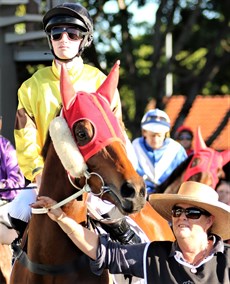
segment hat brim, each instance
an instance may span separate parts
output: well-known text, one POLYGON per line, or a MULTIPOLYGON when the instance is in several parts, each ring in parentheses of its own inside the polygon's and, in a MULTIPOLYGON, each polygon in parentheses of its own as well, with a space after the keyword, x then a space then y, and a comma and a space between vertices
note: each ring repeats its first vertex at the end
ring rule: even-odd
POLYGON ((164 125, 153 123, 150 123, 142 125, 142 129, 148 131, 150 131, 154 133, 167 133, 170 129, 169 127, 164 125))
POLYGON ((211 232, 219 236, 224 240, 230 239, 230 207, 222 202, 207 203, 198 199, 194 197, 190 197, 176 194, 153 194, 149 196, 149 202, 154 209, 164 218, 168 221, 171 221, 172 219, 171 211, 174 205, 181 203, 187 204, 198 207, 207 211, 215 217, 214 222, 211 229, 211 232))

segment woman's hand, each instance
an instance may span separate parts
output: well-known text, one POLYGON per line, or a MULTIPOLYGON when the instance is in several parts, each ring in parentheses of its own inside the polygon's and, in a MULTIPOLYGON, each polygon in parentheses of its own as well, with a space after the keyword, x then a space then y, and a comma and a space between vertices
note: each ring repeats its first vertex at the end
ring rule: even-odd
POLYGON ((43 207, 48 209, 48 215, 52 220, 57 222, 59 220, 65 216, 66 216, 64 212, 63 212, 61 208, 54 209, 50 208, 57 203, 57 202, 50 198, 45 196, 39 196, 38 195, 37 200, 35 203, 31 204, 31 207, 36 208, 38 208, 43 207))

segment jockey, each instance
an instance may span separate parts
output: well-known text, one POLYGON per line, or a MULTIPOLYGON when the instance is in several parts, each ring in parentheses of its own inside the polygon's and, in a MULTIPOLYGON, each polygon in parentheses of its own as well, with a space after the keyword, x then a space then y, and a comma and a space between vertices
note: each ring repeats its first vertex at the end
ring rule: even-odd
POLYGON ((147 188, 148 194, 155 193, 156 187, 165 181, 176 167, 184 161, 188 157, 183 147, 177 142, 169 137, 170 125, 170 120, 168 116, 164 111, 157 109, 151 109, 144 115, 141 121, 142 136, 135 139, 132 143, 138 159, 139 165, 137 171, 140 175, 144 177, 147 188))
MULTIPOLYGON (((16 188, 22 188, 25 184, 25 180, 23 175, 18 165, 15 148, 13 146, 10 141, 1 135, 0 136, 0 222, 4 222, 7 217, 2 213, 4 209, 15 197, 19 192, 16 188)), ((16 233, 4 226, 2 230, 0 227, 0 239, 5 240, 5 237, 12 239, 16 237, 16 233)), ((2 122, 0 117, 0 130, 1 132, 2 122)))
POLYGON ((3 189, 11 189, 23 187, 25 183, 25 180, 23 175, 18 165, 16 154, 16 152, 13 146, 10 141, 1 135, 0 136, 0 206, 4 204, 13 200, 19 191, 15 190, 13 190, 7 191, 3 189))
MULTIPOLYGON (((66 3, 57 6, 48 11, 43 18, 43 26, 48 40, 49 46, 54 58, 51 66, 43 68, 34 73, 29 79, 22 84, 18 91, 18 107, 16 115, 15 131, 14 132, 19 165, 23 173, 27 180, 36 185, 37 189, 25 190, 21 192, 8 208, 10 223, 19 233, 20 238, 23 233, 26 225, 30 219, 31 215, 31 208, 29 204, 35 202, 39 188, 44 164, 43 158, 41 154, 46 138, 50 122, 54 119, 61 109, 60 82, 60 75, 61 65, 65 63, 75 91, 95 92, 107 77, 99 69, 83 63, 81 55, 85 49, 91 45, 93 38, 93 22, 88 12, 84 7, 77 3, 66 3)), ((122 119, 120 98, 117 90, 111 103, 111 109, 120 120, 122 119)), ((123 224, 127 234, 128 227, 123 224)), ((7 240, 10 243, 14 240, 7 240)))

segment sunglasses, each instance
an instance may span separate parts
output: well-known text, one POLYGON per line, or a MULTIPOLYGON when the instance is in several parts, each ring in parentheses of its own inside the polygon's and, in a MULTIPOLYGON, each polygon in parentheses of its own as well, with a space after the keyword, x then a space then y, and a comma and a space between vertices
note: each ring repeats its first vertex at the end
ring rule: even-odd
POLYGON ((188 135, 183 135, 179 137, 178 140, 183 141, 181 140, 186 140, 191 141, 192 139, 192 137, 188 135))
POLYGON ((67 33, 68 39, 71 40, 75 41, 79 40, 83 38, 83 32, 80 31, 74 28, 68 27, 55 27, 51 29, 50 35, 52 40, 57 41, 61 39, 64 32, 67 33))
POLYGON ((187 208, 185 209, 178 206, 174 206, 172 209, 172 216, 177 218, 178 217, 179 217, 183 214, 181 213, 185 213, 185 214, 188 219, 198 219, 202 216, 200 215, 210 216, 212 215, 208 212, 204 210, 197 208, 193 207, 187 208))

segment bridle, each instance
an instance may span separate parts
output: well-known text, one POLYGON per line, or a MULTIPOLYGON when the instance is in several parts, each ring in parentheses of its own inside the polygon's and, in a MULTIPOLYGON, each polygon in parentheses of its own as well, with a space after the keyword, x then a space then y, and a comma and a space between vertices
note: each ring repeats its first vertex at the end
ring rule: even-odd
MULTIPOLYGON (((74 184, 71 177, 69 173, 67 174, 69 181, 74 188, 78 189, 78 191, 72 195, 61 201, 47 208, 32 208, 32 214, 45 214, 51 209, 57 209, 80 196, 84 193, 90 193, 96 196, 101 198, 105 193, 111 191, 109 187, 104 185, 104 181, 102 177, 98 173, 92 172, 90 173, 86 170, 84 173, 85 181, 85 185, 81 188, 74 184), (97 176, 101 181, 102 185, 99 193, 93 193, 88 183, 89 180, 93 175, 97 176)), ((37 274, 42 275, 56 275, 74 271, 80 264, 79 257, 71 262, 66 264, 56 265, 51 265, 41 264, 31 261, 28 257, 26 252, 20 247, 14 246, 15 254, 15 258, 30 271, 37 274)), ((88 211, 97 221, 101 221, 105 223, 112 223, 117 220, 113 220, 104 218, 98 214, 94 208, 88 204, 87 205, 88 211)))
POLYGON ((81 188, 74 184, 70 175, 69 173, 68 176, 69 181, 74 188, 78 189, 78 191, 72 195, 57 203, 56 204, 49 207, 37 208, 32 208, 32 214, 45 214, 51 209, 56 209, 61 207, 71 201, 77 198, 83 194, 84 193, 90 193, 100 198, 106 193, 110 192, 110 189, 107 185, 106 187, 103 179, 98 173, 94 172, 88 173, 90 172, 86 171, 84 172, 85 180, 85 185, 81 188), (88 183, 88 181, 91 177, 93 175, 98 176, 101 181, 102 185, 99 193, 96 193, 92 192, 90 187, 88 183))

